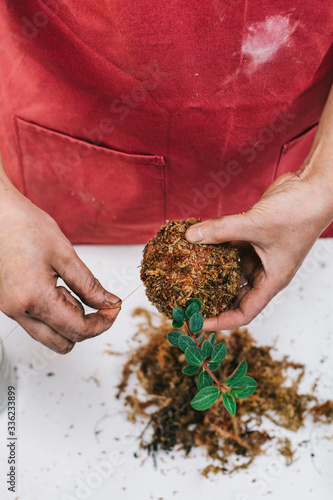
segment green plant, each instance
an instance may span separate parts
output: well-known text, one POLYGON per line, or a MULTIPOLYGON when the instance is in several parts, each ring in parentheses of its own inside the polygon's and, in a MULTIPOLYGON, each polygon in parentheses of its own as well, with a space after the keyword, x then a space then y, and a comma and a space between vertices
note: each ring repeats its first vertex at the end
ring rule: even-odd
POLYGON ((215 333, 211 333, 208 339, 204 339, 203 325, 204 319, 201 313, 201 301, 195 297, 186 302, 185 309, 177 307, 173 308, 173 328, 177 329, 182 328, 185 322, 187 329, 187 335, 178 330, 173 330, 168 333, 168 340, 172 345, 180 348, 184 353, 188 365, 183 368, 183 373, 187 375, 195 375, 202 369, 197 380, 198 392, 191 402, 191 406, 196 410, 206 410, 218 399, 221 393, 224 406, 231 415, 235 415, 236 407, 236 399, 243 399, 253 394, 257 386, 256 380, 246 375, 247 369, 247 363, 244 359, 224 383, 220 382, 213 373, 219 368, 227 353, 227 348, 225 342, 215 343, 215 333))

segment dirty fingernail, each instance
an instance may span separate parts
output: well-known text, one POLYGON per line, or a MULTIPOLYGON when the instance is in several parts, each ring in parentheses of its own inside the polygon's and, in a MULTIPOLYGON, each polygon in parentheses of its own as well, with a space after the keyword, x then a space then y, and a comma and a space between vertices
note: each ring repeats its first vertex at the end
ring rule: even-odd
POLYGON ((120 299, 119 298, 116 302, 112 302, 109 307, 113 309, 116 309, 121 308, 122 304, 122 300, 120 299))
POLYGON ((105 307, 110 308, 117 308, 122 305, 122 301, 119 297, 112 295, 114 294, 110 294, 107 298, 104 303, 105 307))

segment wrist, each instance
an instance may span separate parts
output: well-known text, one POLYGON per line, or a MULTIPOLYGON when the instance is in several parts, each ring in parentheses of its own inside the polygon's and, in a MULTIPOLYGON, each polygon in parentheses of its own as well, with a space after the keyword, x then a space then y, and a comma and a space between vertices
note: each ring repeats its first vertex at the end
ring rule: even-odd
POLYGON ((2 163, 1 156, 0 157, 0 194, 1 192, 0 201, 5 196, 8 191, 16 191, 15 187, 14 187, 7 176, 2 163))
POLYGON ((1 161, 1 156, 0 158, 0 206, 8 206, 8 202, 10 204, 13 199, 16 204, 18 199, 19 198, 25 198, 15 187, 11 182, 7 176, 1 161))
POLYGON ((333 220, 333 155, 329 154, 325 151, 316 150, 309 154, 299 172, 300 177, 305 184, 309 187, 309 197, 306 203, 310 203, 314 207, 320 218, 323 231, 333 220))

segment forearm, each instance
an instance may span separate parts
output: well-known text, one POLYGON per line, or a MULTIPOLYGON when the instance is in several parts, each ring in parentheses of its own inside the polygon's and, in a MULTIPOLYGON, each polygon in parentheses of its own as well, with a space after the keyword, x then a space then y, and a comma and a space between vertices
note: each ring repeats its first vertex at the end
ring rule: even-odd
POLYGON ((17 191, 7 176, 2 163, 1 156, 0 157, 0 203, 7 191, 9 190, 13 192, 13 191, 17 191))
POLYGON ((4 224, 4 220, 8 224, 10 224, 10 219, 11 207, 15 206, 19 209, 20 204, 23 203, 22 207, 23 211, 27 203, 29 203, 28 199, 19 192, 11 182, 7 176, 2 163, 0 155, 0 215, 1 223, 4 224))
POLYGON ((333 86, 320 119, 317 131, 310 152, 298 172, 299 177, 304 183, 305 192, 309 193, 304 201, 304 209, 311 207, 311 212, 321 228, 320 233, 333 221, 333 86))
POLYGON ((310 151, 299 172, 300 178, 311 185, 312 189, 312 194, 311 199, 305 201, 314 205, 315 210, 323 216, 324 226, 328 225, 333 219, 333 86, 332 88, 319 123, 319 125, 310 151))
MULTIPOLYGON (((332 87, 322 114, 320 120, 315 138, 310 152, 308 156, 308 160, 323 159, 333 162, 333 85, 332 87)), ((327 174, 329 174, 333 179, 333 169, 331 168, 327 170, 327 174)))

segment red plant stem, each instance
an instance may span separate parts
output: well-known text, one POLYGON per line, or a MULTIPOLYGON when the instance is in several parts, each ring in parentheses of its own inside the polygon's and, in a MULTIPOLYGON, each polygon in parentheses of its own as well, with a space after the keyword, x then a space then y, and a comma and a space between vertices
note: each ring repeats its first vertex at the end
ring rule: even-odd
MULTIPOLYGON (((206 360, 205 359, 202 365, 204 368, 206 370, 217 385, 222 391, 228 391, 230 390, 229 386, 226 385, 220 382, 213 373, 208 366, 208 364, 206 360)), ((189 319, 186 319, 186 323, 188 331, 189 332, 191 337, 195 342, 197 347, 200 349, 197 339, 193 333, 191 332, 189 324, 189 319)))

